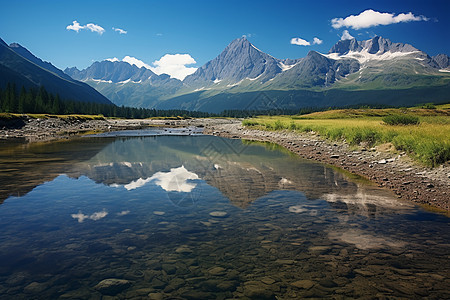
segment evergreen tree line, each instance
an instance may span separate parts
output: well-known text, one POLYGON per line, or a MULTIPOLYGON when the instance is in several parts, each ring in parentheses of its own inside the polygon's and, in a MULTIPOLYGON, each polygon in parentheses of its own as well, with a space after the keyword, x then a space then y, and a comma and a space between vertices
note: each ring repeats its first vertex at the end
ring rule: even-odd
POLYGON ((59 95, 48 93, 44 87, 27 89, 22 86, 19 93, 15 84, 8 83, 5 89, 0 89, 0 112, 13 113, 31 113, 54 114, 78 114, 103 115, 106 117, 141 118, 160 117, 175 117, 179 116, 186 117, 212 117, 217 115, 203 112, 180 110, 163 110, 136 108, 91 102, 84 102, 61 99, 59 95))
MULTIPOLYGON (((226 117, 241 118, 252 117, 260 115, 297 115, 308 114, 314 112, 335 109, 337 107, 321 108, 283 109, 261 110, 225 110, 219 114, 196 111, 191 111, 174 109, 168 110, 161 110, 120 106, 112 104, 104 104, 92 102, 84 102, 61 99, 59 95, 48 93, 44 87, 27 89, 22 86, 19 92, 14 83, 8 83, 5 89, 0 89, 0 112, 13 113, 32 113, 55 114, 78 114, 101 115, 108 117, 134 118, 139 119, 154 117, 182 117, 186 118, 191 117, 201 118, 212 117, 226 117)), ((354 105, 340 108, 386 108, 389 106, 354 105)))

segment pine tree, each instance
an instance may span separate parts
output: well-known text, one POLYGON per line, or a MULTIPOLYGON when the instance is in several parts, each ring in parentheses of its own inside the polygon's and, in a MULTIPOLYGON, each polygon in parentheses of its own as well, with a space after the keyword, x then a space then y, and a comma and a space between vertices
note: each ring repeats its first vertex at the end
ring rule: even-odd
POLYGON ((59 114, 61 113, 61 109, 60 104, 61 102, 59 94, 57 94, 56 97, 54 97, 52 105, 52 109, 51 110, 53 114, 59 114))
POLYGON ((12 99, 11 99, 13 95, 12 92, 12 87, 11 83, 8 83, 6 87, 4 100, 2 102, 2 108, 1 108, 3 112, 10 112, 12 99))

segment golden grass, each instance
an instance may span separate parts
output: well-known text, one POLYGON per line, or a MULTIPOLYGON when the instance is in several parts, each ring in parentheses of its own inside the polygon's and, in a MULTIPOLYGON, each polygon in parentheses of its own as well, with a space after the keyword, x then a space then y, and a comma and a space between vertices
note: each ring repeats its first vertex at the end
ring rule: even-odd
POLYGON ((361 110, 339 110, 322 112, 301 116, 262 116, 242 121, 243 125, 264 130, 288 130, 300 132, 315 132, 328 139, 344 141, 351 145, 367 146, 371 147, 379 144, 391 142, 399 150, 408 152, 414 158, 427 165, 435 166, 450 160, 450 117, 445 110, 435 109, 407 109, 407 114, 419 116, 420 124, 416 125, 386 125, 382 120, 382 116, 402 113, 403 110, 395 109, 377 109, 361 110))

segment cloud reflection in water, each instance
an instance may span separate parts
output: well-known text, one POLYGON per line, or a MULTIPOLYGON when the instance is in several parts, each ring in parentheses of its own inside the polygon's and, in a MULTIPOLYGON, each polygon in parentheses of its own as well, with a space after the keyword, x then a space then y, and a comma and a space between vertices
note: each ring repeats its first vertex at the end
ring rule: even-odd
POLYGON ((128 184, 123 186, 128 190, 133 190, 137 188, 141 187, 150 182, 155 180, 155 184, 159 186, 166 191, 171 192, 190 192, 198 185, 192 182, 188 182, 188 180, 192 180, 199 179, 198 175, 192 172, 190 172, 183 166, 176 168, 171 168, 169 172, 158 172, 146 179, 141 178, 128 184))
POLYGON ((78 220, 79 224, 80 223, 84 222, 84 220, 88 219, 96 221, 101 219, 107 216, 108 214, 108 212, 104 210, 99 212, 94 212, 94 213, 90 215, 86 215, 84 214, 80 211, 76 214, 71 214, 71 217, 78 220))

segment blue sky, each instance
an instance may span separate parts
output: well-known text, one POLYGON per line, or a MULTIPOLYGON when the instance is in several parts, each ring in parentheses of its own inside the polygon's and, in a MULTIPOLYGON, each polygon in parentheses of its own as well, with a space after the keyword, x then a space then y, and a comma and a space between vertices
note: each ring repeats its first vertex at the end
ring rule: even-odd
POLYGON ((234 1, 90 1, 31 1, 4 1, 0 14, 0 37, 7 43, 18 42, 37 56, 61 68, 76 66, 81 69, 89 66, 94 61, 117 57, 121 59, 126 56, 135 57, 150 65, 166 54, 188 54, 197 62, 190 67, 198 67, 215 57, 234 39, 245 35, 256 47, 277 58, 302 58, 311 50, 325 53, 339 40, 345 30, 360 41, 379 35, 396 42, 409 43, 431 55, 442 53, 450 54, 450 0, 434 1, 299 1, 234 1), (368 9, 381 13, 390 13, 395 23, 387 25, 370 26, 370 22, 365 28, 357 28, 347 16, 357 16, 368 9), (77 32, 66 28, 76 20, 81 26, 90 26, 77 32), (304 40, 312 44, 306 46, 291 44, 293 38, 304 40), (407 18, 398 15, 411 13, 408 22, 398 21, 407 18), (332 20, 340 18, 341 22, 332 27, 332 20), (122 29, 127 32, 122 34, 112 28, 122 29), (104 30, 102 34, 94 30, 100 27, 104 30), (312 43, 316 36, 322 43, 312 43))

